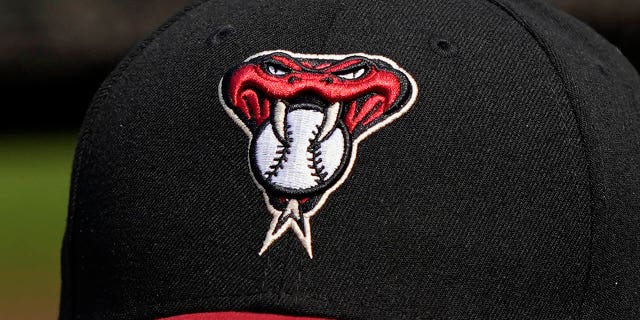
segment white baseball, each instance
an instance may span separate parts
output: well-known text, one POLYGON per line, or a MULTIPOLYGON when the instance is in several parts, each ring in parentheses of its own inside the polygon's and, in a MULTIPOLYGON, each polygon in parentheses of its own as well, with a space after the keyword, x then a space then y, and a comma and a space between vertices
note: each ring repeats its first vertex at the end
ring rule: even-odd
POLYGON ((310 148, 317 139, 319 128, 323 124, 324 113, 318 110, 304 109, 296 109, 287 113, 285 121, 286 127, 286 135, 289 141, 289 148, 285 147, 275 134, 271 122, 255 138, 254 160, 256 167, 260 170, 259 174, 263 176, 268 183, 285 189, 301 191, 319 186, 331 178, 341 166, 345 155, 345 145, 346 137, 342 130, 336 129, 323 141, 317 144, 315 149, 310 148))

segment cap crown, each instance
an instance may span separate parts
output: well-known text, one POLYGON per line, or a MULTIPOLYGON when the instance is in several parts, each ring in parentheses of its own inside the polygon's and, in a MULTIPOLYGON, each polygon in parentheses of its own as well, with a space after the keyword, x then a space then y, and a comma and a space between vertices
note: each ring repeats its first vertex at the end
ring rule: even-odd
POLYGON ((200 1, 170 21, 129 55, 101 88, 87 116, 76 155, 68 225, 63 255, 62 319, 150 319, 197 312, 243 310, 347 319, 566 318, 612 315, 631 318, 638 315, 640 200, 640 122, 637 74, 620 53, 582 24, 535 1, 414 1, 225 1, 200 1), (219 100, 218 85, 227 71, 255 53, 276 49, 307 54, 341 54, 364 53, 383 56, 401 65, 415 81, 420 94, 409 112, 361 144, 351 173, 313 219, 313 260, 292 233, 284 234, 263 256, 258 255, 270 217, 262 194, 249 173, 246 135, 229 117, 219 100))

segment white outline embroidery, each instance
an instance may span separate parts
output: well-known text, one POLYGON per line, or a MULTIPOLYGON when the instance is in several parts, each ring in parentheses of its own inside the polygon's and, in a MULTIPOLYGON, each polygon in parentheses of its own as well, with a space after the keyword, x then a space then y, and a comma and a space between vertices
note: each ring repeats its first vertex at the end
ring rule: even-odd
MULTIPOLYGON (((352 143, 352 150, 347 167, 342 175, 335 184, 322 194, 321 198, 313 209, 303 214, 304 233, 297 224, 291 218, 274 234, 279 217, 284 213, 275 209, 270 203, 267 191, 256 179, 253 171, 249 165, 250 174, 255 184, 262 192, 268 210, 273 218, 259 254, 264 254, 268 248, 288 230, 292 229, 301 242, 311 259, 313 259, 310 218, 314 216, 324 205, 330 195, 340 187, 347 179, 356 162, 359 143, 363 141, 368 137, 399 118, 409 111, 414 105, 418 95, 418 87, 416 82, 409 73, 392 60, 383 56, 358 53, 337 55, 331 54, 301 54, 283 50, 272 50, 258 53, 247 58, 244 62, 248 62, 255 58, 276 53, 282 53, 298 59, 311 59, 342 60, 354 56, 361 56, 370 59, 383 61, 406 76, 411 86, 411 97, 400 110, 368 129, 357 137, 352 143)), ((249 150, 251 146, 253 134, 245 124, 225 102, 222 90, 223 76, 219 83, 218 89, 219 99, 226 112, 245 133, 249 138, 249 150)), ((250 152, 247 152, 247 157, 250 158, 250 152)))

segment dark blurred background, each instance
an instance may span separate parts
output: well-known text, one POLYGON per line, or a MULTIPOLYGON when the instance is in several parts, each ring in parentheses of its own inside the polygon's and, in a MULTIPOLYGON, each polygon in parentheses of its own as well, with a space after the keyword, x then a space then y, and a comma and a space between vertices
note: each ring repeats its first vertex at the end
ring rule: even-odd
MULTIPOLYGON (((2 97, 0 111, 0 319, 54 319, 57 311, 59 280, 59 252, 64 225, 72 158, 76 135, 85 111, 94 93, 108 74, 131 47, 189 1, 185 0, 55 0, 0 0, 0 90, 2 97)), ((592 26, 617 46, 636 66, 640 66, 640 0, 554 0, 554 4, 592 26)))

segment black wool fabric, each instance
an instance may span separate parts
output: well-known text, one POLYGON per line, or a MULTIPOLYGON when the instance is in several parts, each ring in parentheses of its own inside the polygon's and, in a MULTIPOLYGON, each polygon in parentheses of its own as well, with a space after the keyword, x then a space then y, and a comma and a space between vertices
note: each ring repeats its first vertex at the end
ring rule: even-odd
POLYGON ((520 0, 378 1, 225 0, 196 2, 135 48, 100 89, 87 115, 76 154, 68 222, 63 251, 63 283, 60 319, 153 319, 190 313, 234 310, 347 319, 640 319, 640 78, 621 53, 586 26, 541 2, 520 0), (258 52, 279 49, 308 54, 365 53, 386 56, 399 64, 418 82, 419 98, 408 113, 361 144, 352 174, 312 219, 314 258, 310 259, 292 232, 287 234, 262 256, 257 255, 271 219, 261 193, 252 180, 247 163, 247 137, 225 112, 218 98, 218 83, 227 70, 258 52))

